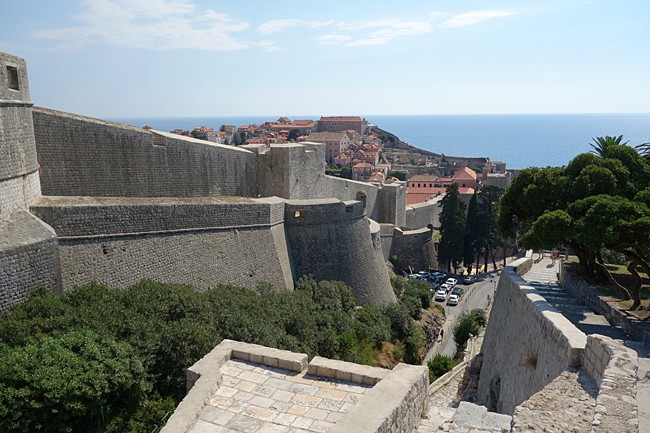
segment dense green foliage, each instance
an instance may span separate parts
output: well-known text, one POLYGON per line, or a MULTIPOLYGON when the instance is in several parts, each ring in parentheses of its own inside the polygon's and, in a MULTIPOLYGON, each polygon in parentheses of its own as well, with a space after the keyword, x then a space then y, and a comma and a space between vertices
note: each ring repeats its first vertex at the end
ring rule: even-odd
POLYGON ((352 171, 350 167, 346 167, 328 166, 330 167, 326 167, 325 171, 327 175, 348 179, 352 179, 352 171))
POLYGON ((484 311, 480 309, 475 309, 468 312, 463 312, 458 318, 456 325, 454 326, 453 333, 454 339, 458 347, 463 347, 472 335, 477 335, 480 329, 486 325, 487 319, 484 311))
MULTIPOLYGON (((417 362, 424 338, 404 302, 389 305, 380 309, 372 306, 357 308, 350 288, 341 282, 329 281, 315 282, 312 278, 304 277, 297 282, 295 292, 277 292, 268 287, 259 287, 258 292, 230 286, 221 286, 205 292, 197 292, 186 286, 161 284, 145 281, 125 290, 114 290, 98 284, 90 284, 60 296, 41 291, 0 318, 0 432, 92 432, 107 431, 150 432, 154 424, 185 395, 185 370, 225 338, 366 364, 373 364, 376 352, 388 341, 394 344, 398 361, 417 362)), ((418 284, 405 284, 403 299, 426 301, 418 284)))
POLYGON ((441 239, 439 244, 438 257, 439 265, 449 271, 453 266, 455 273, 463 259, 463 255, 465 224, 465 203, 461 200, 458 185, 454 183, 446 189, 446 194, 441 201, 440 226, 441 239))
POLYGON ((503 243, 499 230, 497 222, 497 205, 503 192, 501 188, 491 185, 486 185, 476 192, 471 199, 468 208, 464 237, 463 258, 465 266, 469 267, 474 263, 480 263, 480 257, 484 256, 484 263, 487 265, 491 253, 495 269, 496 267, 494 256, 495 249, 503 243))
POLYGON ((632 309, 640 306, 640 294, 642 279, 638 272, 645 272, 650 278, 650 164, 638 151, 622 142, 622 136, 614 137, 596 137, 591 145, 593 152, 578 155, 564 168, 532 168, 524 170, 516 177, 504 195, 500 206, 499 225, 503 233, 509 235, 520 235, 519 243, 526 248, 552 248, 557 245, 568 245, 578 257, 583 273, 589 278, 606 278, 621 291, 625 299, 633 299, 632 309), (620 261, 620 254, 625 257, 628 270, 634 277, 634 287, 628 288, 618 283, 606 267, 603 253, 620 261))
POLYGON ((462 361, 460 360, 454 360, 451 358, 440 354, 436 354, 434 358, 428 361, 427 364, 429 371, 429 382, 432 383, 437 379, 453 369, 457 365, 462 361))

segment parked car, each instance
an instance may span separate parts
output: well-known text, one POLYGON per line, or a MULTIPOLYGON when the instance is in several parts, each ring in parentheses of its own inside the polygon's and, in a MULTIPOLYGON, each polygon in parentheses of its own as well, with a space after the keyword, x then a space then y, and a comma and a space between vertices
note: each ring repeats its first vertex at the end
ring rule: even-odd
POLYGON ((444 290, 439 290, 436 292, 435 299, 437 301, 444 301, 446 300, 447 292, 444 290))
POLYGON ((467 276, 463 279, 463 283, 467 285, 472 284, 477 281, 476 277, 471 276, 467 276))
POLYGON ((447 294, 452 288, 452 287, 445 283, 444 283, 440 285, 439 290, 444 290, 447 294))
POLYGON ((448 278, 445 283, 453 288, 456 284, 457 284, 458 280, 454 278, 448 278))
POLYGON ((451 294, 447 300, 447 305, 457 305, 459 301, 459 297, 457 295, 453 294, 451 294))
POLYGON ((421 271, 417 273, 418 277, 418 279, 425 280, 425 281, 429 278, 430 274, 429 272, 421 271))
POLYGON ((464 290, 461 288, 460 287, 456 287, 451 291, 452 295, 454 295, 458 296, 459 299, 462 298, 463 294, 464 294, 464 290))
POLYGON ((435 283, 431 283, 431 291, 437 291, 439 289, 440 285, 440 284, 433 282, 435 283))
POLYGON ((419 277, 419 275, 417 274, 409 274, 408 277, 410 279, 418 279, 419 277))
POLYGON ((444 280, 446 278, 446 274, 442 273, 444 272, 435 271, 435 272, 430 273, 429 278, 431 280, 435 280, 439 282, 442 280, 444 280))

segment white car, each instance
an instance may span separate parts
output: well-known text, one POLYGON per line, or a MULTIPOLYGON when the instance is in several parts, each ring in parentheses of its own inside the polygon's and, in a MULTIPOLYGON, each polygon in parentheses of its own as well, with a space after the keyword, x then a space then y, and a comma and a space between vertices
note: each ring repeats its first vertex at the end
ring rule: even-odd
POLYGON ((457 305, 459 301, 459 297, 457 295, 451 294, 447 300, 447 305, 457 305))
POLYGON ((453 288, 449 285, 445 283, 444 283, 440 285, 439 290, 443 290, 447 293, 453 288))
POLYGON ((453 278, 448 278, 445 283, 451 287, 452 288, 458 283, 457 279, 453 278))
POLYGON ((446 299, 447 292, 444 290, 439 290, 436 292, 435 299, 437 301, 445 301, 446 299))

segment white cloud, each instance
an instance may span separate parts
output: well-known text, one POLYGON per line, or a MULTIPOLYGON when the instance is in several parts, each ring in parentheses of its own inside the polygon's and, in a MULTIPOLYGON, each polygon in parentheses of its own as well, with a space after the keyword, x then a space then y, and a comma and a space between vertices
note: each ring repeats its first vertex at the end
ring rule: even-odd
POLYGON ((38 31, 30 35, 34 38, 58 41, 58 48, 79 48, 91 45, 111 45, 123 47, 156 50, 191 49, 222 51, 231 51, 249 48, 251 44, 237 39, 232 35, 250 28, 247 22, 233 20, 228 15, 209 10, 198 10, 191 2, 184 0, 85 0, 83 12, 75 16, 79 26, 38 31))
POLYGON ((278 19, 269 21, 268 21, 260 25, 257 29, 259 33, 264 34, 270 34, 274 33, 281 32, 286 28, 294 27, 299 26, 304 24, 303 22, 297 19, 278 19))
POLYGON ((484 11, 471 11, 458 14, 447 20, 442 25, 446 27, 462 27, 472 25, 490 19, 514 15, 518 13, 513 11, 489 10, 484 11))
POLYGON ((406 36, 414 36, 426 34, 431 32, 433 28, 433 24, 431 18, 424 21, 408 21, 386 20, 343 22, 335 22, 321 23, 321 27, 329 26, 335 28, 340 33, 331 33, 323 35, 317 38, 318 43, 322 45, 370 46, 371 45, 383 45, 395 39, 406 36))
POLYGON ((416 36, 426 34, 432 32, 432 23, 428 21, 423 22, 411 21, 404 21, 402 22, 384 22, 376 27, 380 28, 372 32, 366 37, 362 38, 346 43, 346 45, 351 46, 381 45, 403 36, 416 36))
POLYGON ((267 52, 276 52, 284 50, 278 45, 274 42, 269 40, 262 40, 258 42, 257 41, 256 45, 263 50, 267 52))
POLYGON ((353 38, 347 35, 337 34, 326 34, 318 37, 317 40, 319 44, 324 45, 336 45, 350 41, 353 38))

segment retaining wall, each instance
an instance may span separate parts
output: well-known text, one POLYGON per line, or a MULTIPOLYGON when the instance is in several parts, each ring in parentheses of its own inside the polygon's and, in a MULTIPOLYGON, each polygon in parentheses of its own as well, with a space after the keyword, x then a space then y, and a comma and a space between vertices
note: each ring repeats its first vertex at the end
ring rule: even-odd
POLYGON ((251 151, 161 132, 151 132, 134 127, 43 108, 33 108, 34 127, 43 194, 54 196, 160 197, 234 196, 256 197, 256 157, 251 151))
POLYGON ((293 289, 293 281, 283 226, 284 204, 280 199, 253 200, 181 199, 148 199, 65 197, 45 197, 38 200, 32 208, 33 212, 45 221, 51 223, 59 236, 62 283, 65 290, 94 280, 116 288, 125 288, 144 278, 166 283, 189 284, 198 289, 206 289, 222 283, 254 288, 260 283, 269 283, 278 289, 293 289))
POLYGON ((632 315, 618 309, 612 306, 606 301, 600 297, 598 289, 591 286, 573 272, 568 264, 562 262, 560 266, 559 280, 562 288, 586 305, 590 307, 593 311, 604 316, 611 325, 620 327, 633 339, 650 345, 650 326, 644 323, 632 315))
POLYGON ((477 391, 479 402, 490 409, 501 413, 512 414, 515 407, 542 389, 566 369, 580 367, 587 337, 557 311, 541 296, 519 276, 527 271, 533 263, 528 257, 516 261, 502 271, 489 320, 483 345, 483 362, 477 391))

